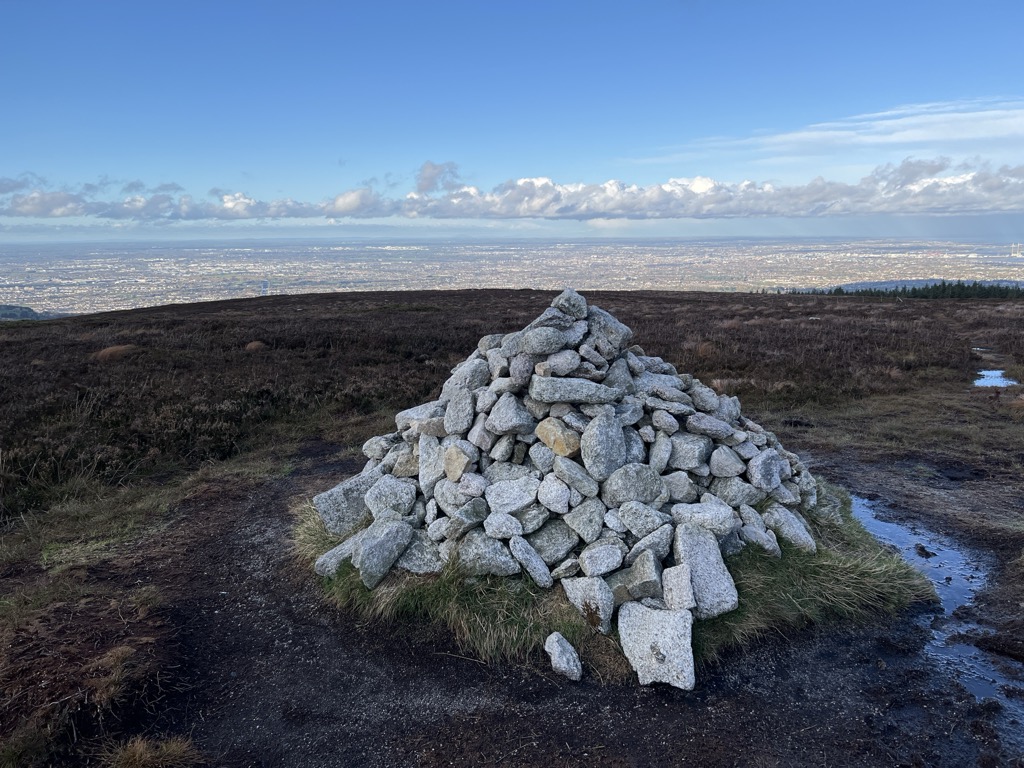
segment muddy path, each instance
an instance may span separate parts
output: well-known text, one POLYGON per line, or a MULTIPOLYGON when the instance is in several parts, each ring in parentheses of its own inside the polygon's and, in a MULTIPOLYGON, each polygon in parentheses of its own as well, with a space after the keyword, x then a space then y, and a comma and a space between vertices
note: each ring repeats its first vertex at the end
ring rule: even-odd
POLYGON ((862 628, 803 633, 774 639, 698 673, 698 690, 687 693, 665 686, 601 685, 590 676, 577 685, 554 677, 541 657, 530 668, 482 664, 464 657, 445 637, 422 630, 360 627, 323 602, 313 578, 296 565, 288 547, 291 502, 318 492, 354 470, 326 444, 316 442, 291 459, 293 471, 270 481, 220 480, 198 490, 176 510, 176 523, 148 557, 141 577, 161 586, 167 596, 165 618, 173 627, 174 663, 160 712, 143 724, 149 733, 187 733, 215 766, 443 766, 455 765, 761 766, 1024 765, 1001 738, 998 708, 980 703, 925 657, 926 632, 912 615, 862 628))

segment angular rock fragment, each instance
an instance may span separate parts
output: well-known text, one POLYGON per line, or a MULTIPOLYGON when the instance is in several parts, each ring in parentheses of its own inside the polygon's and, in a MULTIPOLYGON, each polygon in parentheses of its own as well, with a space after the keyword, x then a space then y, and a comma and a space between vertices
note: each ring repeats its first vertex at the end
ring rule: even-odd
POLYGON ((529 575, 538 586, 549 589, 553 584, 553 579, 547 564, 535 549, 521 536, 512 536, 509 542, 511 553, 520 564, 525 572, 529 575))
POLYGON ((691 644, 692 616, 688 610, 655 610, 631 601, 620 607, 618 623, 620 641, 624 652, 637 674, 641 685, 662 682, 684 690, 692 690, 695 685, 694 663, 691 644))
POLYGON ((553 671, 575 681, 581 680, 582 675, 582 666, 578 654, 569 642, 559 632, 554 632, 545 639, 544 648, 550 658, 553 671))
POLYGON ((362 582, 369 589, 376 587, 389 571, 412 540, 413 530, 409 524, 393 519, 376 520, 363 534, 358 549, 358 568, 362 582))
POLYGON ((608 406, 597 417, 592 419, 584 431, 580 441, 582 462, 588 473, 597 481, 604 481, 616 470, 625 464, 627 460, 626 446, 622 426, 615 414, 614 409, 608 406))
POLYGON ((562 579, 561 583, 568 599, 592 626, 603 634, 608 634, 611 627, 611 621, 615 606, 614 597, 611 590, 604 580, 599 577, 573 577, 562 579))
POLYGON ((708 619, 733 610, 738 607, 738 595, 731 575, 726 567, 715 534, 693 523, 684 523, 676 527, 673 546, 676 563, 689 565, 694 595, 697 605, 695 614, 698 619, 708 619))
POLYGON ((520 566, 507 547, 499 541, 490 537, 481 529, 477 528, 466 534, 457 550, 460 565, 469 575, 484 575, 511 576, 520 572, 520 566))

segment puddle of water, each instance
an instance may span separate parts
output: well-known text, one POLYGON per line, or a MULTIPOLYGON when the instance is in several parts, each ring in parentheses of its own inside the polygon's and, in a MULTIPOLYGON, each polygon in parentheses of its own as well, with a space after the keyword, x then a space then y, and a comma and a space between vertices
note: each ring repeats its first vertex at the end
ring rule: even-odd
POLYGON ((979 377, 974 381, 974 385, 980 387, 1005 387, 1017 385, 1019 382, 1006 377, 1004 370, 978 370, 979 377))
POLYGON ((879 540, 896 548, 909 563, 924 573, 933 584, 941 602, 942 615, 922 618, 922 625, 929 628, 932 636, 924 651, 957 679, 978 699, 993 698, 1003 704, 1005 715, 1024 723, 1024 701, 1008 697, 1001 686, 1020 687, 1024 666, 1007 659, 1000 659, 1001 668, 1013 671, 1013 676, 997 668, 994 658, 970 644, 959 642, 956 638, 965 634, 984 634, 985 630, 978 625, 955 614, 958 608, 970 605, 976 593, 986 582, 986 570, 980 558, 971 556, 949 539, 919 526, 908 526, 881 520, 876 515, 875 506, 868 500, 853 496, 853 513, 857 520, 879 540))

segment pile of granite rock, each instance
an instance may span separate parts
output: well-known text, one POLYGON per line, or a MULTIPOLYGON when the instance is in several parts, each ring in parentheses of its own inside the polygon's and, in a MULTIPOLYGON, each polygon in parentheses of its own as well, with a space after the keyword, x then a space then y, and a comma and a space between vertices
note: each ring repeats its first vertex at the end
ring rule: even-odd
MULTIPOLYGON (((432 575, 454 558, 466 573, 530 579, 545 589, 560 584, 568 600, 601 632, 609 633, 614 621, 622 647, 642 683, 665 682, 686 689, 694 688, 691 621, 715 617, 738 607, 738 594, 724 558, 749 546, 780 558, 779 539, 813 553, 817 547, 803 514, 815 511, 817 484, 796 455, 782 448, 775 436, 741 414, 738 399, 722 395, 635 345, 628 327, 569 288, 521 332, 484 336, 470 356, 453 370, 438 399, 396 414, 396 431, 369 439, 362 448, 369 460, 362 473, 313 498, 327 529, 345 541, 316 560, 316 572, 331 577, 346 560, 353 564, 367 588, 374 589, 392 569, 432 575)), ((556 669, 578 680, 581 665, 570 643, 555 632, 545 644, 556 669)))

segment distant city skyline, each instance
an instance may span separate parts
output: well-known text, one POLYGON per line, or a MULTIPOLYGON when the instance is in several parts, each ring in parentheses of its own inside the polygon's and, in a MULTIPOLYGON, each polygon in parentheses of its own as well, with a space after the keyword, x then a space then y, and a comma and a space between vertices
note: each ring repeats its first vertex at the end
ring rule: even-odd
POLYGON ((775 4, 686 2, 441 3, 183 2, 167 5, 112 0, 99 4, 39 0, 5 4, 0 89, 0 245, 19 241, 291 236, 383 238, 773 236, 959 237, 1011 242, 1024 239, 1024 96, 1019 38, 1024 5, 1004 2, 824 4, 802 0, 775 4))

